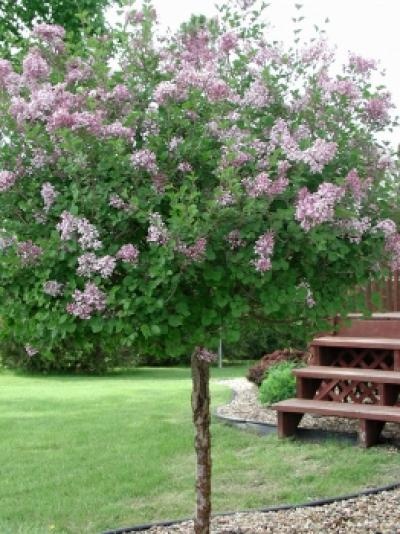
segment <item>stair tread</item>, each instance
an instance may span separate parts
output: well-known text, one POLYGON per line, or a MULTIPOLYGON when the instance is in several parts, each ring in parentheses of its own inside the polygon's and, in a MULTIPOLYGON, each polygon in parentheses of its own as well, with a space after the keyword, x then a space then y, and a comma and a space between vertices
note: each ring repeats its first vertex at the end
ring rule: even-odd
POLYGON ((335 378, 343 380, 363 380, 377 383, 400 384, 400 372, 391 370, 369 369, 344 367, 326 366, 307 366, 309 367, 294 369, 293 372, 295 376, 309 378, 335 378))
POLYGON ((400 407, 392 406, 384 406, 373 404, 365 404, 345 403, 330 401, 325 401, 294 398, 282 401, 271 406, 271 407, 279 412, 304 413, 311 413, 319 415, 341 416, 351 418, 387 421, 396 422, 400 422, 400 407))
POLYGON ((355 337, 339 336, 323 336, 312 339, 311 346, 339 347, 358 348, 373 348, 393 350, 400 350, 400 339, 392 338, 355 337))

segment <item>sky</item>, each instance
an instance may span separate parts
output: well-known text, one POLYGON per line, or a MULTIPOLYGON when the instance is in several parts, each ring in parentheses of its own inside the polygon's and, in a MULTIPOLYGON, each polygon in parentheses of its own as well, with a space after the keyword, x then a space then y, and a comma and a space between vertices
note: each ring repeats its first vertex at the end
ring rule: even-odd
MULTIPOLYGON (((272 27, 267 30, 275 39, 288 43, 293 40, 293 23, 291 19, 299 13, 294 6, 295 2, 302 4, 301 14, 305 17, 303 37, 312 36, 314 24, 324 28, 329 42, 337 46, 339 58, 345 60, 349 50, 369 58, 380 60, 380 66, 387 72, 383 82, 391 92, 398 113, 400 114, 400 26, 400 0, 269 0, 270 5, 265 15, 272 27), (329 18, 329 23, 324 24, 325 18, 329 18)), ((216 15, 215 0, 153 0, 153 4, 157 11, 160 24, 164 27, 176 28, 192 14, 216 15)), ((391 141, 397 146, 400 142, 400 128, 391 137, 391 141)), ((108 16, 115 21, 115 12, 111 11, 108 16)), ((140 6, 140 0, 136 3, 140 6)))

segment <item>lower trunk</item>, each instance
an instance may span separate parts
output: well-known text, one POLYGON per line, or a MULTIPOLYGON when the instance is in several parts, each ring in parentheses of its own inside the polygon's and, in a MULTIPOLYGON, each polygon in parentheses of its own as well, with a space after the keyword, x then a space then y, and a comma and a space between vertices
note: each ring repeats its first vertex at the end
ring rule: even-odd
POLYGON ((192 395, 192 400, 193 420, 195 427, 195 447, 197 458, 196 497, 196 515, 194 525, 194 530, 195 534, 209 534, 210 530, 211 498, 211 451, 210 428, 210 415, 209 406, 210 402, 209 389, 209 363, 198 358, 194 352, 191 361, 193 386, 192 395))

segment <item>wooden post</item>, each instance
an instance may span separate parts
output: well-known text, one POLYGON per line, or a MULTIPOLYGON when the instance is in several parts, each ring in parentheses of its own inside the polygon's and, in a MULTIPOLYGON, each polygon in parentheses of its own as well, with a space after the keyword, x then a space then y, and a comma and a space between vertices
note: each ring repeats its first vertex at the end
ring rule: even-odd
POLYGON ((192 392, 192 402, 193 420, 195 428, 195 447, 197 458, 196 491, 196 516, 194 522, 194 530, 195 534, 209 534, 210 530, 211 500, 211 449, 210 426, 210 412, 209 407, 210 403, 209 388, 209 363, 198 358, 196 350, 191 356, 192 380, 193 387, 192 392))
POLYGON ((361 446, 367 448, 377 443, 384 424, 384 422, 380 421, 362 419, 360 422, 359 438, 359 442, 361 446))
POLYGON ((280 438, 289 437, 295 434, 297 428, 303 416, 303 413, 295 413, 278 411, 278 437, 280 438))

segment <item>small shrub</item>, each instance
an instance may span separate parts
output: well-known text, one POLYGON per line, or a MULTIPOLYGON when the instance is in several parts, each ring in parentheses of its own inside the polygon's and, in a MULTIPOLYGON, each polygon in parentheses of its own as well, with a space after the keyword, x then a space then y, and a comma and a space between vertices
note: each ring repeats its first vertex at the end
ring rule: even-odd
POLYGON ((271 404, 289 398, 294 397, 296 393, 296 381, 294 375, 292 374, 292 370, 302 364, 302 362, 290 361, 283 361, 270 368, 266 377, 262 383, 259 390, 259 397, 262 404, 271 404))
POLYGON ((297 362, 301 361, 306 363, 310 356, 308 352, 306 352, 294 349, 284 349, 282 350, 276 350, 269 354, 264 355, 259 362, 249 368, 247 375, 247 379, 251 382, 255 383, 258 386, 260 386, 270 368, 280 362, 297 362))

